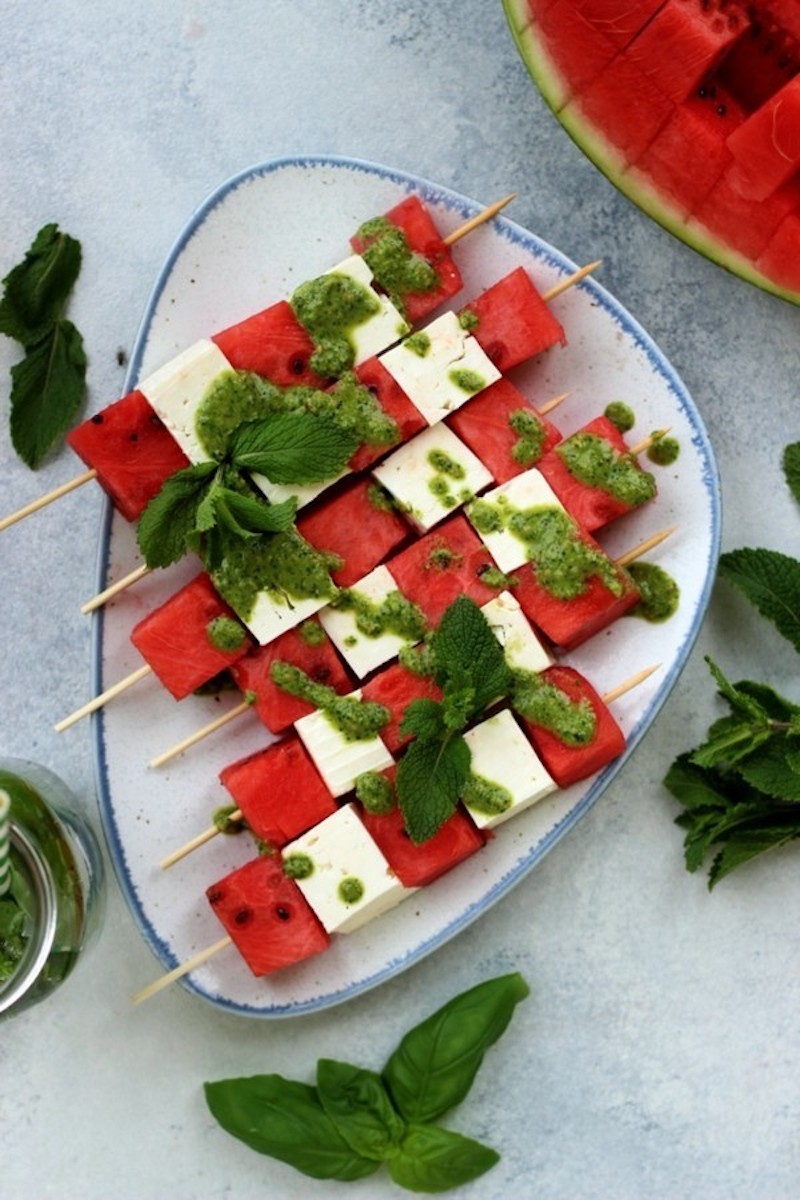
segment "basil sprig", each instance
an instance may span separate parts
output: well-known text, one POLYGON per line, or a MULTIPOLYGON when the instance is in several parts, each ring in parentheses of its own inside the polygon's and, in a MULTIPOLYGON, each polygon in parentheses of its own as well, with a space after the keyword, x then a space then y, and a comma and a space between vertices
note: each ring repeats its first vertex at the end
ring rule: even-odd
POLYGON ((0 299, 0 332, 19 343, 26 355, 11 368, 10 434, 13 447, 20 458, 32 469, 37 468, 47 453, 71 426, 85 398, 86 358, 81 335, 73 323, 64 316, 67 302, 80 271, 82 254, 80 242, 59 230, 55 223, 41 228, 22 261, 15 266, 3 280, 3 293, 0 299))
POLYGON ((434 1193, 464 1185, 489 1170, 500 1158, 495 1150, 435 1123, 466 1097, 487 1050, 507 1028, 517 1004, 529 995, 528 984, 515 972, 483 982, 453 998, 405 1035, 380 1073, 325 1057, 318 1061, 315 1086, 273 1074, 228 1079, 204 1084, 206 1101, 213 1116, 226 1131, 256 1151, 279 1160, 314 1178, 348 1181, 373 1175, 384 1162, 394 1183, 411 1191, 434 1193))

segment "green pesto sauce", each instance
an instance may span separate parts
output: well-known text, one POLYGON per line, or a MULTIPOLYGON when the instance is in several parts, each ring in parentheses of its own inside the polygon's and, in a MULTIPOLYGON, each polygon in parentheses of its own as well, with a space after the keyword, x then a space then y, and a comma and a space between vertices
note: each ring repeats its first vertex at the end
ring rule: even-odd
POLYGON ((541 458, 546 436, 545 428, 542 422, 531 412, 521 409, 509 412, 508 423, 510 427, 517 435, 517 439, 514 444, 511 451, 512 458, 521 465, 530 466, 541 458))
POLYGON ((319 646, 325 643, 328 635, 318 621, 308 620, 301 624, 298 631, 301 638, 306 645, 313 646, 319 646))
POLYGON ((370 770, 359 775, 355 781, 355 795, 366 811, 373 814, 386 814, 392 811, 396 805, 396 796, 392 782, 386 775, 370 770))
POLYGON ((534 506, 525 510, 516 509, 502 498, 495 503, 479 499, 471 506, 470 517, 478 532, 486 534, 508 530, 524 544, 527 559, 535 564, 537 580, 541 587, 557 599, 572 600, 586 591, 591 578, 597 576, 613 595, 621 595, 622 585, 612 561, 600 550, 582 541, 579 527, 565 511, 553 505, 534 506))
POLYGON ((395 506, 394 501, 391 495, 387 490, 377 483, 373 482, 367 487, 366 494, 367 500, 371 507, 378 511, 385 512, 390 512, 394 510, 395 506))
POLYGON ((621 401, 615 401, 608 404, 604 412, 607 419, 623 434, 630 431, 633 427, 635 423, 635 415, 632 409, 628 405, 621 401))
POLYGON ((367 637, 376 638, 385 633, 392 633, 412 643, 421 640, 426 631, 426 621, 421 609, 396 589, 392 591, 379 602, 374 602, 354 588, 342 590, 332 603, 332 607, 353 612, 357 629, 367 637))
POLYGON ((455 386, 469 395, 472 395, 480 391, 486 386, 487 382, 486 378, 474 370, 462 368, 454 368, 448 374, 448 378, 455 386))
POLYGON ((258 540, 232 539, 226 545, 223 559, 213 572, 214 583, 227 603, 246 621, 252 613, 259 593, 266 592, 275 603, 290 606, 292 600, 307 598, 332 600, 338 592, 328 573, 333 565, 331 557, 315 549, 293 528, 258 540))
POLYGON ((395 421, 383 411, 375 395, 350 372, 345 373, 333 389, 325 390, 303 386, 280 388, 248 372, 225 372, 211 384, 204 395, 195 416, 195 432, 211 459, 220 460, 225 456, 233 433, 243 422, 268 419, 271 415, 302 410, 327 416, 341 428, 355 437, 359 444, 385 446, 395 444, 400 438, 400 431, 395 421))
POLYGON ((509 790, 503 786, 475 773, 471 773, 462 794, 462 799, 467 807, 488 816, 497 815, 506 811, 513 805, 513 797, 509 790))
POLYGON ((283 860, 282 866, 283 874, 289 878, 297 880, 306 879, 312 875, 314 871, 314 863, 310 856, 302 852, 298 851, 287 855, 283 860))
POLYGON ((427 456, 428 463, 433 468, 434 474, 428 481, 428 488, 439 500, 444 507, 452 508, 472 497, 463 488, 457 497, 453 492, 452 484, 465 479, 466 471, 463 465, 442 450, 434 449, 427 456))
POLYGON ((598 488, 618 501, 630 507, 642 505, 654 497, 656 492, 655 480, 651 474, 642 470, 627 453, 621 453, 605 439, 593 434, 579 432, 569 437, 555 447, 557 453, 573 477, 587 486, 598 488))
POLYGON ((534 724, 550 731, 568 746, 581 747, 591 744, 596 732, 596 716, 588 699, 584 698, 576 702, 552 683, 536 672, 520 670, 513 673, 512 690, 512 706, 525 718, 534 724))
POLYGON ((365 888, 363 882, 355 876, 349 876, 340 881, 338 886, 337 893, 340 900, 347 905, 351 905, 359 902, 363 897, 365 893, 365 888))
POLYGON ((680 445, 677 439, 665 435, 661 435, 656 437, 646 452, 648 459, 658 466, 669 466, 678 458, 680 451, 680 445))
POLYGON ((398 660, 402 666, 412 674, 419 677, 429 677, 433 675, 435 666, 435 656, 430 643, 426 640, 422 644, 403 647, 399 651, 398 660))
POLYGON ((463 561, 463 557, 445 544, 440 544, 432 548, 425 561, 425 568, 432 570, 446 570, 453 566, 457 566, 463 561))
POLYGON ((642 597, 630 611, 629 615, 639 617, 653 623, 661 623, 667 620, 676 612, 679 605, 679 587, 673 578, 658 565, 644 562, 634 562, 627 568, 642 597))
POLYGON ((271 679, 284 691, 305 701, 321 711, 335 728, 349 741, 368 740, 377 735, 390 719, 391 714, 383 705, 351 696, 340 696, 333 688, 315 681, 299 668, 287 662, 276 660, 270 668, 271 679))
POLYGON ((372 290, 347 274, 335 271, 304 282, 295 290, 290 299, 292 310, 313 341, 315 348, 309 360, 312 370, 324 378, 338 378, 355 364, 354 330, 380 312, 380 303, 372 290))
POLYGON ((219 833, 231 835, 241 833, 245 827, 240 811, 236 805, 231 804, 219 807, 214 812, 212 818, 212 824, 219 833), (239 814, 234 819, 233 814, 239 814))
POLYGON ((477 314, 467 308, 458 313, 458 318, 461 328, 469 332, 474 331, 480 325, 480 319, 477 314))
POLYGON ((206 633, 211 646, 223 652, 232 652, 238 650, 244 645, 246 638, 245 630, 238 621, 230 617, 224 616, 219 616, 212 619, 206 627, 206 633))
POLYGON ((405 313, 405 297, 410 293, 426 293, 436 289, 440 281, 437 271, 424 257, 411 250, 404 231, 384 217, 380 216, 363 223, 357 232, 357 237, 366 245, 361 255, 371 270, 376 281, 400 311, 405 313))
POLYGON ((518 585, 518 578, 514 575, 505 573, 495 566, 486 565, 478 571, 481 582, 490 587, 501 589, 510 589, 518 585))
POLYGON ((426 357, 429 353, 431 348, 431 340, 429 335, 423 331, 419 331, 404 339, 403 346, 404 348, 422 358, 426 357))

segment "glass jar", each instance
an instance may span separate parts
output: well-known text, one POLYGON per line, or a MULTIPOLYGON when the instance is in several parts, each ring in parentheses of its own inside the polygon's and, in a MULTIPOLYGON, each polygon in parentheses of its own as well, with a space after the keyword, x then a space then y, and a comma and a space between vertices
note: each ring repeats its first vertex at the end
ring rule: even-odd
POLYGON ((75 966, 80 953, 92 939, 99 926, 104 873, 99 845, 91 827, 77 811, 76 799, 59 777, 40 765, 19 759, 0 758, 0 788, 10 797, 9 852, 12 882, 0 899, 0 1015, 10 1016, 45 998, 66 979, 75 966))

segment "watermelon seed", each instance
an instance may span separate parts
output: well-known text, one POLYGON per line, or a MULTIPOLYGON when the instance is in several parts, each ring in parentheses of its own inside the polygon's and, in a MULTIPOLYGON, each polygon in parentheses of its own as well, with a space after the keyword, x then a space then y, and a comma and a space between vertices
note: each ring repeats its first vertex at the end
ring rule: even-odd
POLYGON ((248 908, 243 908, 236 912, 233 919, 237 926, 243 926, 249 923, 253 917, 253 910, 248 908))
POLYGON ((290 912, 285 906, 276 906, 275 913, 279 920, 284 921, 288 921, 291 916, 290 912))

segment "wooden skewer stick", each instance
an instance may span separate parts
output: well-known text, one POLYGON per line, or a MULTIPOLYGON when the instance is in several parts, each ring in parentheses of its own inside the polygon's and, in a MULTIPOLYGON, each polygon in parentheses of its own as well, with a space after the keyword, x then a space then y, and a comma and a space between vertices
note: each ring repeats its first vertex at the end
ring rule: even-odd
POLYGON ((13 513, 0 520, 0 531, 4 530, 20 520, 35 512, 97 477, 97 470, 90 469, 85 472, 24 506, 13 513))
POLYGON ((541 416, 546 415, 553 411, 565 401, 571 393, 565 392, 548 401, 544 404, 536 407, 536 412, 541 416))
POLYGON ((602 264, 602 260, 597 260, 584 266, 552 287, 546 292, 542 294, 542 299, 547 303, 562 293, 578 283, 594 271, 602 264))
POLYGON ((215 732, 250 709, 252 706, 250 700, 244 700, 238 705, 193 734, 187 737, 173 747, 154 758, 148 765, 152 768, 160 767, 207 736, 215 732))
POLYGON ((669 432, 669 428, 664 428, 653 432, 645 438, 628 449, 627 454, 632 457, 636 457, 646 451, 669 432))
POLYGON ((225 937, 207 947, 135 994, 132 998, 132 1003, 137 1004, 151 997, 204 963, 223 949, 232 944, 232 939, 227 934, 225 937))
POLYGON ((442 239, 443 243, 448 246, 452 245, 481 225, 489 221, 511 202, 516 197, 516 193, 511 193, 502 199, 495 202, 468 220, 462 225, 442 239))
POLYGON ((638 672, 608 692, 604 694, 601 698, 604 704, 609 705, 631 690, 638 686, 651 675, 660 668, 660 664, 655 664, 638 672))
POLYGON ((119 593, 146 576, 152 569, 145 564, 141 564, 127 575, 109 586, 90 600, 82 605, 80 610, 82 614, 87 614, 102 606, 119 593))
MULTIPOLYGON (((214 838, 220 831, 216 825, 212 825, 163 859, 160 864, 161 869, 167 869, 195 850, 214 838)), ((228 821, 237 822, 243 820, 243 813, 237 809, 229 814, 228 821)))
POLYGON ((61 732, 68 728, 79 720, 95 711, 114 698, 147 676, 152 670, 148 663, 144 665, 82 706, 70 715, 57 723, 54 727, 57 732, 61 732))
POLYGON ((678 526, 673 526, 653 535, 622 555, 615 560, 617 566, 625 567, 636 560, 672 535, 676 530, 678 526))

